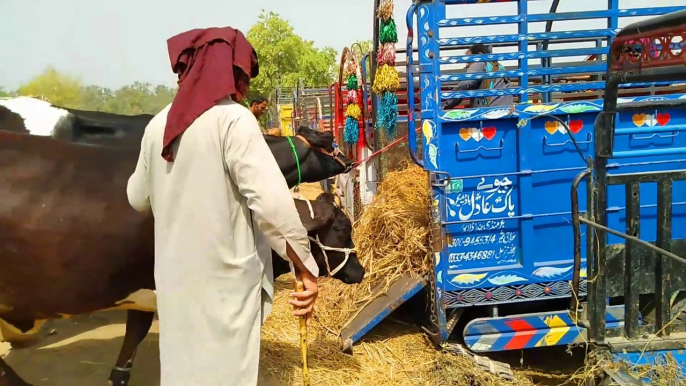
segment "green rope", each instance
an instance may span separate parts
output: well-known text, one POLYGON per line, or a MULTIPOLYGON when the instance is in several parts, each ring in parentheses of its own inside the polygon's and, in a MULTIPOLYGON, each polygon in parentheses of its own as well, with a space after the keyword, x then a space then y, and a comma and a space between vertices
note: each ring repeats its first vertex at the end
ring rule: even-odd
POLYGON ((299 159, 295 146, 291 138, 291 137, 288 136, 286 137, 290 145, 294 155, 296 163, 298 174, 298 183, 296 187, 300 185, 302 181, 301 178, 301 171, 299 159))

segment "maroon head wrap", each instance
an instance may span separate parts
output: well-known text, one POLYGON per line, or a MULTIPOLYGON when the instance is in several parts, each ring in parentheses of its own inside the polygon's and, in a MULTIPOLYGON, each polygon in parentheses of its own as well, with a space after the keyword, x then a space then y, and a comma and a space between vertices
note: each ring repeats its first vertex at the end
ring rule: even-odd
POLYGON ((173 72, 178 74, 179 90, 172 103, 167 119, 163 140, 162 157, 171 163, 174 159, 171 147, 172 142, 184 132, 199 116, 212 107, 219 101, 229 96, 234 100, 243 98, 246 94, 250 78, 256 77, 260 71, 255 50, 240 31, 229 27, 191 30, 172 37, 167 41, 169 54, 173 72))

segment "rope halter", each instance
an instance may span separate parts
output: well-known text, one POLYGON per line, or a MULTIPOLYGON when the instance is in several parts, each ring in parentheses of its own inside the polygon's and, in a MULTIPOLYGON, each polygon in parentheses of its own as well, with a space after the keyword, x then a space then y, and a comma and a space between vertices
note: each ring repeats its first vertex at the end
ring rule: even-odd
MULTIPOLYGON (((322 252, 327 268, 329 277, 332 277, 339 272, 340 272, 347 262, 351 253, 356 253, 355 248, 339 248, 327 246, 320 242, 319 235, 315 233, 317 237, 307 236, 312 242, 316 243, 322 252), (344 254, 344 259, 336 268, 332 270, 330 265, 329 258, 326 251, 335 252, 339 252, 344 254)), ((301 201, 305 201, 308 207, 312 221, 315 218, 313 208, 310 200, 307 200, 301 197, 293 197, 296 199, 301 201)))

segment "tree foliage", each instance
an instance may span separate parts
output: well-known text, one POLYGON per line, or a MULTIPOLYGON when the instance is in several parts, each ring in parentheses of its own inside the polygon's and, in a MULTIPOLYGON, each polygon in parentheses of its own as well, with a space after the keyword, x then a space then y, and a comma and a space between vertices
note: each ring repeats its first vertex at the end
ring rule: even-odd
POLYGON ((127 85, 117 90, 113 90, 93 85, 83 86, 80 80, 67 74, 60 72, 49 66, 43 73, 35 77, 28 82, 20 86, 16 93, 7 92, 0 87, 0 96, 29 96, 41 98, 57 106, 92 111, 101 111, 127 115, 148 114, 156 114, 172 101, 176 93, 175 89, 160 85, 154 86, 148 83, 135 82, 131 85, 127 85))
POLYGON ((53 67, 48 67, 45 71, 25 84, 21 85, 17 91, 18 95, 38 97, 49 101, 54 104, 62 106, 77 106, 81 101, 81 90, 82 84, 80 79, 67 74, 59 73, 53 67))
POLYGON ((0 87, 0 98, 5 97, 9 97, 13 96, 13 93, 7 90, 3 87, 0 87))
MULTIPOLYGON (((296 34, 290 24, 275 13, 263 11, 257 22, 247 33, 247 37, 257 51, 260 64, 260 75, 251 81, 249 96, 260 94, 269 98, 278 87, 295 87, 302 78, 305 86, 327 86, 333 82, 338 72, 338 53, 332 47, 317 48, 312 41, 305 40, 296 34)), ((83 85, 81 79, 48 67, 44 72, 19 87, 14 93, 0 87, 0 96, 32 96, 42 98, 57 106, 93 111, 100 111, 130 115, 146 113, 156 114, 172 101, 176 93, 176 89, 160 85, 155 86, 149 83, 135 82, 115 90, 93 85, 83 85)))
POLYGON ((257 23, 248 31, 247 37, 257 52, 260 65, 260 75, 251 81, 251 94, 258 93, 269 97, 278 87, 295 87, 301 78, 306 86, 327 86, 334 81, 337 70, 336 60, 337 52, 332 48, 328 47, 321 49, 315 47, 313 42, 304 40, 294 32, 293 27, 276 13, 262 11, 257 23))
MULTIPOLYGON (((358 62, 362 62, 361 61, 364 55, 373 51, 373 40, 365 40, 363 41, 357 41, 350 46, 350 48, 354 54, 358 62)), ((372 53, 373 56, 376 53, 372 53)))

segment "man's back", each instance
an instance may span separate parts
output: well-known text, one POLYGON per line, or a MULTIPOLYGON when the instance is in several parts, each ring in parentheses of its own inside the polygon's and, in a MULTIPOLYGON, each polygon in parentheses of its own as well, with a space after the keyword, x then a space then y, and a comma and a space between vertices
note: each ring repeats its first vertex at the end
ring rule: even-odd
MULTIPOLYGON (((246 201, 224 167, 224 146, 236 130, 258 130, 256 124, 250 128, 247 120, 256 118, 244 107, 229 100, 212 107, 195 120, 173 145, 174 162, 168 162, 160 156, 168 109, 157 115, 146 129, 143 145, 148 165, 151 205, 155 218, 155 275, 160 323, 160 353, 162 361, 162 385, 193 384, 199 380, 208 385, 224 385, 231 376, 206 361, 194 362, 192 374, 176 374, 174 369, 193 359, 185 357, 179 348, 188 347, 194 352, 204 351, 210 357, 227 356, 229 342, 237 347, 260 347, 247 343, 259 339, 261 286, 264 264, 257 256, 251 216, 246 201)), ((255 384, 257 372, 251 370, 257 361, 258 352, 249 352, 231 358, 233 373, 249 377, 235 380, 239 384, 255 384)))
MULTIPOLYGON (((206 237, 216 237, 216 243, 235 250, 238 246, 255 245, 251 235, 234 234, 231 238, 224 232, 233 232, 226 226, 239 220, 250 221, 249 212, 245 206, 245 199, 241 196, 224 169, 222 150, 231 130, 241 130, 237 123, 255 119, 248 109, 238 103, 228 100, 213 107, 197 118, 173 145, 174 162, 168 162, 161 157, 162 143, 168 108, 157 115, 146 129, 144 141, 151 188, 151 204, 156 221, 157 254, 167 249, 178 240, 183 240, 175 249, 183 249, 190 253, 206 246, 206 237), (205 237, 192 238, 187 235, 188 228, 201 232, 205 237)), ((235 251, 244 256, 255 251, 235 251)), ((170 256, 165 253, 160 256, 170 256)))
MULTIPOLYGON (((486 98, 471 98, 473 108, 474 107, 497 106, 509 106, 513 104, 513 95, 505 95, 503 96, 496 96, 490 97, 488 104, 486 98)), ((505 78, 495 78, 491 79, 484 79, 484 82, 480 82, 480 89, 503 89, 507 88, 509 84, 509 80, 505 78)), ((494 64, 489 68, 488 62, 476 62, 471 64, 468 70, 469 73, 477 73, 493 71, 499 71, 494 64)))

